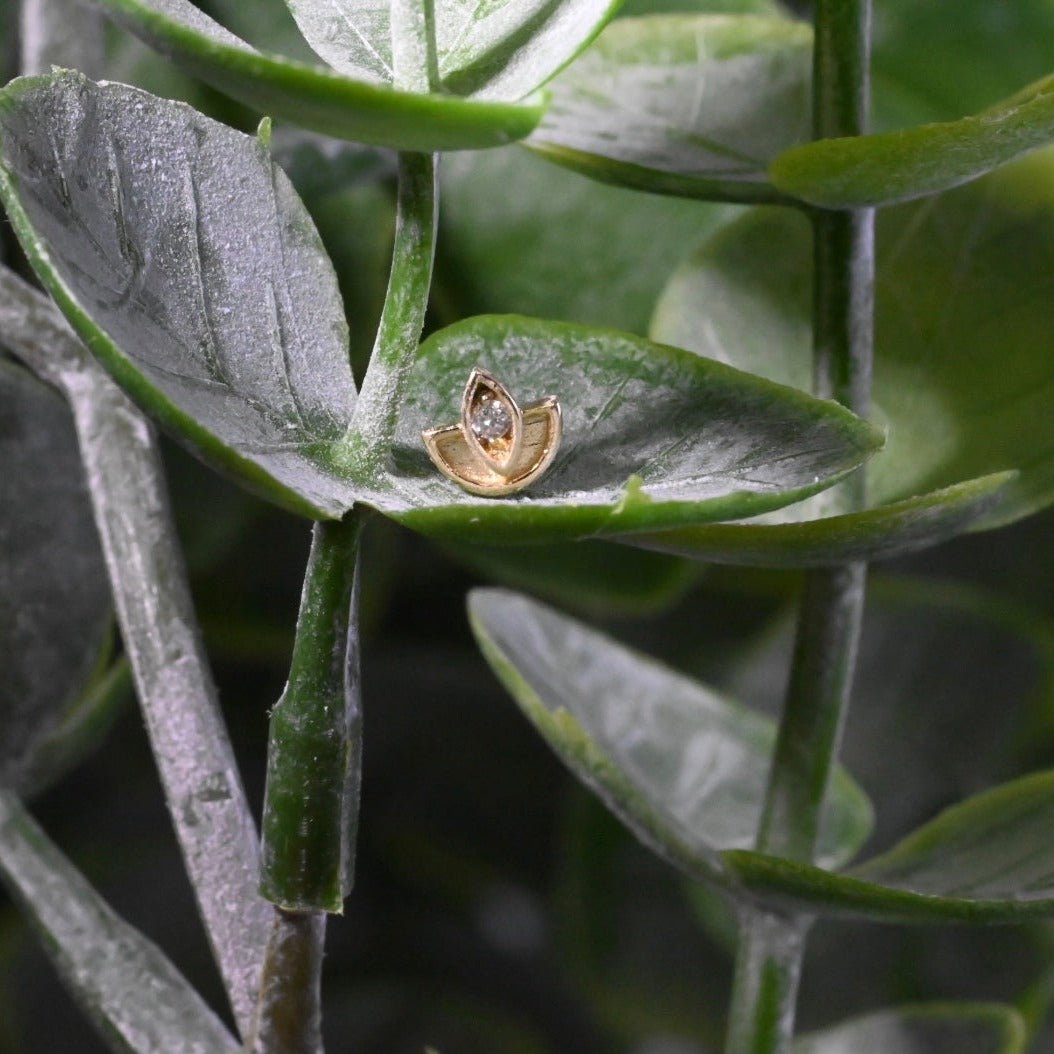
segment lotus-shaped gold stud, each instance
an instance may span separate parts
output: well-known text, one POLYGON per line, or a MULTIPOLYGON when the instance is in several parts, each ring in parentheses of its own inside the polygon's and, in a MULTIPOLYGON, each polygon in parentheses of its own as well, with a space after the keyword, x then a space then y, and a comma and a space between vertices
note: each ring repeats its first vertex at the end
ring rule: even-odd
POLYGON ((560 442, 562 431, 561 409, 557 398, 551 395, 530 403, 521 409, 504 385, 486 370, 476 366, 467 380, 462 397, 460 423, 433 428, 421 432, 424 444, 434 464, 446 476, 475 495, 498 497, 518 492, 536 481, 551 464, 560 442))

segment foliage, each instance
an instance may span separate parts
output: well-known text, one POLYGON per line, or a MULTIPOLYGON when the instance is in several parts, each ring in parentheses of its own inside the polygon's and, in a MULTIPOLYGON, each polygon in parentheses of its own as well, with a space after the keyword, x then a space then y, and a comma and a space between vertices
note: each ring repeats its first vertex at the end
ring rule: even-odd
POLYGON ((817 0, 811 23, 770 0, 503 0, 482 6, 442 0, 261 0, 259 18, 232 0, 98 0, 100 14, 68 0, 26 0, 3 28, 21 47, 21 69, 0 95, 0 194, 14 233, 0 275, 0 636, 0 876, 12 903, 0 917, 0 1053, 71 1047, 64 1016, 13 918, 18 907, 108 1050, 295 1052, 397 1050, 777 1054, 1043 1051, 1054 980, 1053 612, 1048 555, 1054 484, 1047 313, 1054 215, 1050 54, 1054 21, 1047 1, 877 4, 872 57, 869 0, 817 0), (466 376, 486 367, 519 399, 560 398, 565 441, 549 471, 524 494, 482 498, 434 472, 420 433, 458 419, 466 376), (166 807, 208 941, 191 944, 190 905, 161 820, 166 807), (133 679, 151 752, 121 707, 133 679), (325 1014, 320 995, 326 915, 348 913, 329 933, 325 1014), (503 699, 486 662, 533 728, 503 699))

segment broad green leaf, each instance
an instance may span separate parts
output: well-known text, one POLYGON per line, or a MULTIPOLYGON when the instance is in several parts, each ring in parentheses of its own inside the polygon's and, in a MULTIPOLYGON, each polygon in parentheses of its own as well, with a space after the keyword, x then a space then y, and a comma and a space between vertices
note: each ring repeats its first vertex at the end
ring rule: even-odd
MULTIPOLYGON (((503 590, 475 590, 468 603, 473 629, 485 657, 522 709, 565 763, 651 848, 695 876, 721 880, 724 873, 719 850, 754 844, 776 732, 774 724, 691 680, 532 600, 503 590)), ((834 778, 831 804, 821 838, 820 858, 832 864, 852 856, 870 832, 871 814, 868 800, 843 770, 834 778)))
POLYGON ((891 204, 936 194, 976 178, 1031 151, 1054 142, 1054 78, 1044 78, 1001 103, 977 114, 955 121, 866 136, 828 139, 797 146, 775 158, 768 171, 774 186, 791 196, 825 208, 851 208, 891 204))
POLYGON ((204 457, 294 510, 323 516, 340 514, 350 502, 337 498, 326 465, 326 451, 345 434, 356 394, 348 360, 348 335, 336 279, 308 214, 260 141, 231 130, 182 106, 121 85, 97 85, 71 71, 20 80, 0 93, 0 192, 33 267, 76 330, 133 398, 204 457))
POLYGON ((1054 819, 1054 772, 1043 772, 1008 783, 953 806, 888 851, 843 875, 752 852, 732 851, 724 854, 724 861, 738 881, 749 893, 824 915, 852 915, 887 921, 947 922, 992 922, 1054 916, 1054 848, 1048 835, 1054 819))
POLYGON ((434 305, 453 304, 447 322, 471 314, 510 312, 612 327, 643 334, 666 280, 699 240, 713 231, 732 211, 729 207, 646 195, 597 183, 548 164, 522 150, 500 150, 443 158, 443 190, 434 305))
MULTIPOLYGON (((619 0, 494 0, 486 5, 465 0, 436 0, 431 11, 437 82, 436 90, 450 94, 500 100, 516 100, 534 90, 574 57, 618 7, 619 0)), ((408 27, 392 25, 390 0, 286 0, 307 41, 334 70, 362 81, 383 84, 397 82, 392 42, 408 27)))
POLYGON ((109 590, 69 411, 58 394, 8 361, 0 359, 0 664, 0 787, 26 788, 36 780, 49 737, 55 735, 70 708, 82 694, 108 640, 111 615, 109 590))
POLYGON ((646 15, 676 13, 755 14, 773 15, 784 14, 787 12, 777 0, 626 0, 618 13, 620 17, 634 17, 646 15))
POLYGON ((393 471, 371 482, 362 499, 398 520, 427 534, 503 544, 608 535, 750 515, 788 502, 828 485, 867 457, 882 437, 843 409, 681 351, 618 332, 512 316, 487 316, 468 320, 435 333, 423 345, 408 378, 393 451, 393 471), (473 496, 440 474, 429 459, 420 435, 425 428, 459 422, 462 389, 476 365, 491 371, 521 404, 555 393, 563 408, 563 441, 548 472, 525 492, 505 499, 473 496))
POLYGON ((447 543, 442 547, 446 553, 492 580, 514 589, 529 591, 575 609, 600 615, 637 614, 662 610, 680 598, 696 578, 696 565, 671 557, 607 543, 584 541, 558 545, 537 545, 525 547, 462 545, 447 543))
MULTIPOLYGON (((972 504, 978 517, 960 525, 981 529, 1012 522, 1054 501, 1054 420, 1044 409, 1050 380, 1048 275, 1054 272, 1054 162, 1042 154, 935 200, 882 212, 879 221, 874 421, 887 429, 888 445, 867 467, 872 508, 849 521, 824 519, 824 508, 806 504, 733 537, 733 526, 720 542, 732 559, 740 545, 780 564, 785 528, 790 548, 801 548, 810 534, 830 537, 832 553, 884 551, 880 536, 899 534, 922 511, 934 518, 935 538, 945 537, 972 504), (999 482, 981 478, 1009 470, 1018 472, 986 499, 983 492, 999 482), (847 532, 867 541, 847 546, 847 532), (901 504, 914 499, 915 513, 901 504)), ((710 239, 672 281, 655 313, 653 336, 786 383, 808 388, 811 374, 809 232, 804 220, 788 211, 757 210, 710 239)), ((720 557, 716 538, 698 540, 711 558, 720 557)), ((686 551, 684 536, 674 550, 686 551)))
POLYGON ((480 148, 505 144, 528 134, 541 118, 542 98, 536 95, 518 102, 472 100, 446 95, 417 94, 349 78, 333 71, 255 49, 185 0, 98 0, 101 7, 115 22, 217 89, 258 110, 328 135, 400 149, 426 151, 480 148))
POLYGON ((809 137, 812 36, 809 26, 788 19, 742 15, 671 15, 618 20, 607 27, 590 49, 551 83, 552 103, 527 144, 548 159, 603 181, 679 196, 751 201, 779 199, 767 180, 768 161, 809 137))
POLYGON ((1026 1046, 1026 1031, 1021 1017, 1012 1007, 995 1004, 949 1004, 922 1004, 877 1012, 816 1032, 801 1036, 794 1043, 794 1054, 950 1054, 1024 1054, 1026 1046))
POLYGON ((0 790, 0 880, 31 921, 60 975, 116 1054, 233 1054, 241 1049, 214 1014, 155 945, 117 916, 31 819, 11 793, 0 790))

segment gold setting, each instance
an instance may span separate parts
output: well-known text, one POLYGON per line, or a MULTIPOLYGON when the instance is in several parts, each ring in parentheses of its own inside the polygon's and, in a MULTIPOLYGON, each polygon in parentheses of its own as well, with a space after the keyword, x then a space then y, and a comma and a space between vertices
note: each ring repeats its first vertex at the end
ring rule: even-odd
POLYGON ((445 476, 473 494, 492 497, 506 496, 523 490, 537 480, 551 464, 561 440, 562 426, 561 410, 557 398, 551 395, 527 404, 522 410, 504 385, 485 369, 474 367, 462 394, 460 423, 424 430, 421 436, 432 461, 445 476), (508 425, 499 432, 506 419, 508 425))

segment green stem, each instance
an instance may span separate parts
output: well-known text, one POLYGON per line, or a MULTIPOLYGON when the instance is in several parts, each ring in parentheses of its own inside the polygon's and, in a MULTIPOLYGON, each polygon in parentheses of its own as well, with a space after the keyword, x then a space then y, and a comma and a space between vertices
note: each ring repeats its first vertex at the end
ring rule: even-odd
MULTIPOLYGON (((757 841, 757 850, 802 862, 813 862, 830 777, 835 766, 851 687, 865 596, 866 564, 852 563, 807 573, 790 678, 757 841)), ((814 386, 817 394, 835 399, 863 416, 869 411, 871 385, 874 281, 873 211, 814 214, 814 386)), ((790 1050, 807 918, 787 918, 752 908, 744 911, 727 1046, 727 1054, 784 1054, 790 1050)), ((814 133, 816 138, 865 134, 869 106, 870 0, 817 0, 814 66, 814 133)), ((862 472, 841 487, 838 501, 845 511, 863 507, 866 495, 862 472)))
POLYGON ((437 156, 403 152, 399 156, 397 216, 392 268, 386 298, 373 351, 347 441, 353 466, 362 476, 375 477, 382 471, 391 452, 404 385, 415 359, 426 315, 433 270, 437 213, 437 156))
POLYGON ((355 584, 358 547, 362 513, 356 507, 343 521, 315 523, 299 615, 288 683, 271 716, 263 824, 262 893, 285 911, 339 913, 352 884, 357 821, 361 746, 361 712, 359 697, 355 584))

